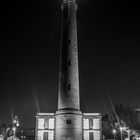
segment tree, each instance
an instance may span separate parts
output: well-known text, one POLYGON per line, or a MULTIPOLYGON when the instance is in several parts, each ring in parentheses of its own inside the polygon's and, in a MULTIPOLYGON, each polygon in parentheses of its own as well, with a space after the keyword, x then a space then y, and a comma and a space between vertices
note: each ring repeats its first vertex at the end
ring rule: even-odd
MULTIPOLYGON (((122 122, 124 122, 129 128, 134 129, 140 130, 140 128, 139 124, 137 120, 137 115, 135 111, 134 111, 130 105, 117 104, 115 105, 114 106, 115 110, 117 115, 119 119, 120 124, 123 125, 122 122)), ((113 113, 114 118, 116 121, 117 122, 115 114, 113 113)))
POLYGON ((110 139, 108 138, 113 138, 112 132, 112 128, 113 130, 111 123, 113 123, 109 121, 111 121, 108 115, 106 113, 102 118, 102 131, 104 132, 102 132, 106 139, 107 138, 110 139))
POLYGON ((0 133, 3 135, 4 139, 7 139, 6 128, 7 130, 7 125, 4 123, 3 122, 0 126, 0 133))

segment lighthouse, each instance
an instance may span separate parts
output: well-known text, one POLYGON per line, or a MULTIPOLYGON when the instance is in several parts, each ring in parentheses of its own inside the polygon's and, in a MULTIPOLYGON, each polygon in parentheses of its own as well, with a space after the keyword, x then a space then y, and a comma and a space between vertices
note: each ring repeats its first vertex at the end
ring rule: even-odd
POLYGON ((102 138, 101 131, 101 114, 99 113, 83 113, 80 109, 80 102, 79 83, 79 79, 78 58, 78 54, 77 31, 77 27, 76 12, 78 7, 75 0, 63 0, 61 5, 62 13, 62 23, 61 36, 60 55, 59 72, 58 95, 58 107, 56 112, 54 113, 37 113, 36 118, 36 140, 101 140, 102 138))
POLYGON ((76 0, 63 0, 63 2, 61 6, 62 10, 62 29, 61 40, 60 61, 59 79, 58 100, 58 109, 56 113, 56 126, 55 137, 59 140, 82 140, 82 114, 80 110, 79 93, 79 81, 78 60, 78 55, 77 34, 77 28, 76 15, 77 5, 75 1, 76 0))
POLYGON ((76 15, 77 5, 75 1, 76 0, 64 0, 61 6, 62 10, 62 28, 61 41, 60 60, 59 80, 58 106, 58 110, 78 110, 80 109, 79 96, 79 81, 78 62, 78 54, 77 35, 77 30, 76 15))

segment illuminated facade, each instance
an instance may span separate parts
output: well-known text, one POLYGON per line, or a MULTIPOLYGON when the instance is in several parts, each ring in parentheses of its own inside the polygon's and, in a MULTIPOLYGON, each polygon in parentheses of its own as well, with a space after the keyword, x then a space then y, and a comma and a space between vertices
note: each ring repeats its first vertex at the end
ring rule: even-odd
POLYGON ((55 126, 55 118, 54 113, 38 113, 36 117, 36 134, 35 136, 36 140, 54 140, 54 132, 55 128, 54 130, 55 126))
MULTIPOLYGON (((55 138, 55 113, 38 113, 36 117, 36 140, 57 140, 57 138, 55 138)), ((101 114, 97 113, 82 113, 83 119, 82 127, 83 125, 82 132, 83 130, 82 136, 83 140, 101 140, 102 136, 102 131, 101 118, 101 114)))
POLYGON ((101 140, 102 138, 102 127, 101 118, 101 114, 97 113, 83 113, 83 140, 101 140))

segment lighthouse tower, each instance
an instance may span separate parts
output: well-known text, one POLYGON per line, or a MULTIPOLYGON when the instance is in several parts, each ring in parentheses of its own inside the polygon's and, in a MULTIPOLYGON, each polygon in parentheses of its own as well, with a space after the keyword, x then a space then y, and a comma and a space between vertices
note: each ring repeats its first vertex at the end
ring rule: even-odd
POLYGON ((79 79, 78 60, 78 56, 77 33, 77 26, 76 17, 77 5, 75 0, 63 0, 62 3, 61 7, 62 11, 62 26, 61 41, 60 58, 59 77, 58 100, 58 108, 56 112, 57 113, 37 113, 36 118, 36 140, 101 140, 102 138, 101 131, 101 114, 99 113, 82 113, 80 110, 79 84, 79 79))
POLYGON ((76 0, 63 0, 62 7, 61 5, 63 15, 62 18, 62 26, 61 45, 60 64, 59 79, 59 83, 58 104, 58 109, 56 113, 56 124, 55 137, 59 140, 82 140, 82 114, 80 110, 79 95, 79 81, 78 62, 78 58, 77 37, 77 30, 76 15, 77 5, 75 1, 76 0))
POLYGON ((59 83, 59 87, 58 106, 58 110, 78 110, 80 109, 79 105, 79 82, 78 63, 78 57, 77 38, 77 33, 76 14, 77 6, 75 0, 64 0, 62 6, 63 17, 62 18, 62 28, 61 47, 60 64, 59 83))

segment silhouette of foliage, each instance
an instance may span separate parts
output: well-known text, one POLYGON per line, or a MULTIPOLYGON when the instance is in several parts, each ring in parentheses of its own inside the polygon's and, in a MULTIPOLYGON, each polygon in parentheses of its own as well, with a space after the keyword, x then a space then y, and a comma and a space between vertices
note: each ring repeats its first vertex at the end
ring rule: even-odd
MULTIPOLYGON (((115 103, 114 107, 117 115, 120 121, 120 123, 125 122, 128 127, 132 129, 140 130, 140 122, 138 120, 138 116, 136 112, 135 110, 134 112, 134 110, 130 105, 116 104, 115 103)), ((113 114, 114 118, 116 121, 117 122, 114 112, 113 114)))

